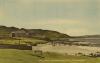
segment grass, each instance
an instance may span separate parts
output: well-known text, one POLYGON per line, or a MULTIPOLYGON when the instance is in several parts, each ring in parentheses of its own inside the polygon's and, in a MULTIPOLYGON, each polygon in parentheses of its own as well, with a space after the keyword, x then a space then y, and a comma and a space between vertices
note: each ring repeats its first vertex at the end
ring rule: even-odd
POLYGON ((41 63, 99 63, 100 62, 100 58, 96 58, 85 56, 73 56, 65 54, 64 54, 50 53, 48 52, 44 54, 44 57, 46 58, 42 59, 41 63))
MULTIPOLYGON (((94 58, 86 56, 73 56, 65 54, 60 54, 51 52, 50 54, 50 52, 46 52, 44 53, 40 56, 34 55, 36 54, 32 52, 34 51, 28 50, 24 50, 10 49, 0 49, 0 63, 99 63, 100 62, 100 58, 94 58), (41 57, 42 55, 42 59, 41 57)), ((21 39, 21 44, 25 43, 26 42, 32 42, 33 44, 42 42, 46 42, 42 40, 33 39, 29 38, 21 38, 22 40, 21 39)), ((7 44, 14 44, 18 43, 18 40, 6 39, 2 39, 1 41, 0 39, 0 43, 7 44)))
POLYGON ((0 63, 99 63, 100 62, 100 58, 93 58, 85 56, 72 56, 65 54, 50 53, 48 52, 42 54, 44 55, 41 55, 45 58, 41 58, 37 56, 35 56, 35 54, 31 51, 27 50, 23 50, 11 49, 0 49, 0 63))
POLYGON ((37 57, 33 56, 32 55, 32 51, 25 50, 21 50, 11 49, 0 49, 0 63, 32 63, 36 62, 37 57))
MULTIPOLYGON (((20 44, 26 44, 26 41, 28 43, 29 42, 30 44, 30 41, 32 45, 33 43, 33 45, 37 43, 46 43, 46 41, 33 38, 19 38, 17 39, 21 39, 20 42, 20 44)), ((19 44, 19 40, 13 39, 0 39, 0 44, 15 44, 13 45, 19 44)))

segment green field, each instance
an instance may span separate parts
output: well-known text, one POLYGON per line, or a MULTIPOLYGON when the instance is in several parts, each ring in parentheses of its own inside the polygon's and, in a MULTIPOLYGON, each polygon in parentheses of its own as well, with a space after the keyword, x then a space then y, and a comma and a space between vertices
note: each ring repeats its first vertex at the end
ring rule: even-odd
POLYGON ((100 62, 100 58, 94 58, 82 56, 72 56, 65 54, 67 55, 63 54, 65 55, 54 53, 48 53, 50 52, 44 53, 40 56, 44 57, 42 58, 39 56, 35 55, 32 51, 24 50, 9 49, 0 49, 0 63, 99 63, 100 62))
POLYGON ((32 45, 40 43, 46 43, 47 41, 37 39, 33 38, 18 38, 15 39, 11 38, 13 39, 9 38, 7 39, 0 39, 0 44, 10 44, 15 45, 19 44, 19 41, 21 45, 22 44, 31 44, 32 45), (18 40, 20 39, 20 41, 18 40))
MULTIPOLYGON (((0 63, 99 63, 100 62, 100 58, 96 58, 85 56, 73 56, 65 54, 60 54, 56 53, 46 52, 41 55, 38 55, 33 52, 34 51, 29 50, 25 50, 11 49, 0 49, 0 63)), ((42 40, 27 38, 21 38, 20 43, 21 44, 26 44, 26 42, 32 42, 33 44, 40 43, 44 43, 47 41, 42 40)), ((18 44, 19 42, 19 40, 11 39, 1 39, 0 42, 0 44, 18 44)))
POLYGON ((8 49, 0 49, 0 63, 33 63, 37 61, 34 61, 38 58, 33 56, 32 55, 32 51, 26 51, 28 50, 24 51, 20 50, 8 49))

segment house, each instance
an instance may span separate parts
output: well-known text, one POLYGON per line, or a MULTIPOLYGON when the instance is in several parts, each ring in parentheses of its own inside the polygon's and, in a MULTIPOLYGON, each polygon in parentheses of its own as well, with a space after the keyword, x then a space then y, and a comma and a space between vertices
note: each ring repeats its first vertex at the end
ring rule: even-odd
POLYGON ((27 37, 28 33, 26 31, 22 30, 17 30, 19 31, 15 31, 11 32, 10 37, 27 37))

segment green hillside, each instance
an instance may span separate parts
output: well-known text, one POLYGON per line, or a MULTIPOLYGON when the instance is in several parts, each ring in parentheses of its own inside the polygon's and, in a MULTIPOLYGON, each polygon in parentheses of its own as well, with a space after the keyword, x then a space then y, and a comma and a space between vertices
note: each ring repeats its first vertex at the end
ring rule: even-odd
POLYGON ((49 39, 53 39, 66 38, 71 37, 69 35, 65 34, 55 31, 49 30, 35 29, 25 29, 23 28, 19 29, 21 28, 12 27, 0 26, 0 35, 5 35, 9 34, 14 31, 21 31, 22 30, 28 33, 30 33, 30 36, 33 38, 41 39, 45 40, 49 39))

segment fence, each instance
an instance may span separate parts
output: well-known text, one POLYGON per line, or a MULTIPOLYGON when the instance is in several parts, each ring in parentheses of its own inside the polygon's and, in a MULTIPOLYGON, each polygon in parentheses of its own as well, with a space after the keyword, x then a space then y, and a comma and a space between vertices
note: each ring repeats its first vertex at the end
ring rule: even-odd
POLYGON ((0 44, 0 49, 13 49, 26 50, 32 50, 32 46, 22 45, 16 45, 4 44, 0 44))

